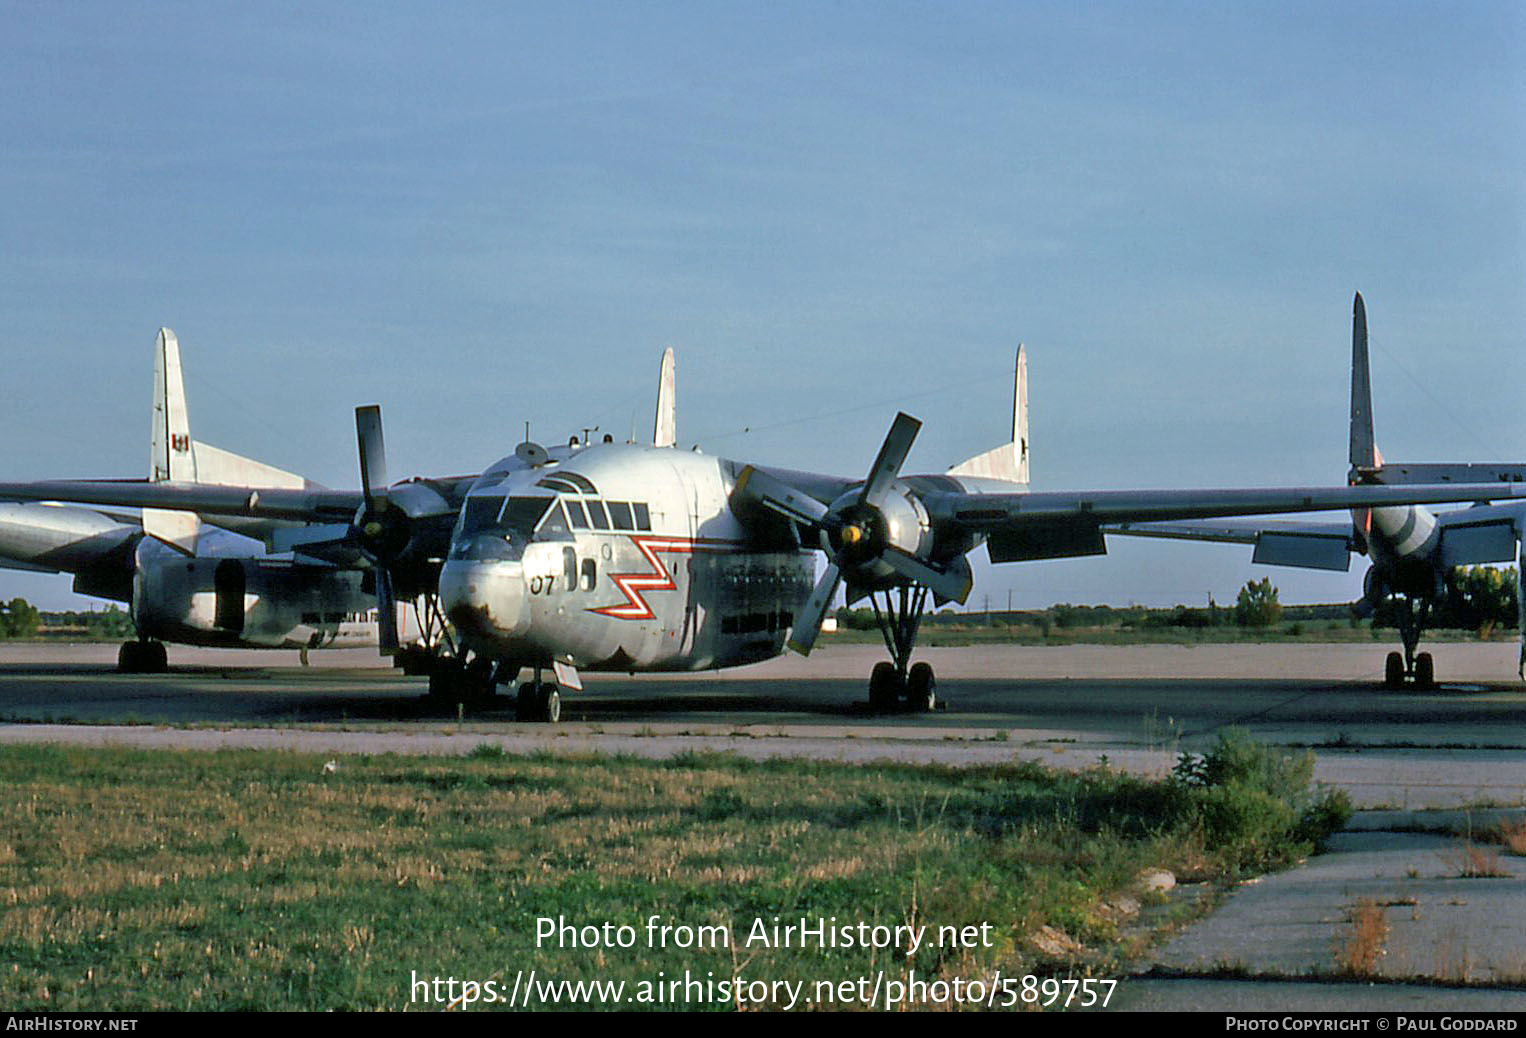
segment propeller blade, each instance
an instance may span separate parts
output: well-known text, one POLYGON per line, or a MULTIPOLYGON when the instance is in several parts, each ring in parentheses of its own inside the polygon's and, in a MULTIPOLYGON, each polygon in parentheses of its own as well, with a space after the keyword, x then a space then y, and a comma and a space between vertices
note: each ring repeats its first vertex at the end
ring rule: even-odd
POLYGON ((819 633, 841 578, 841 571, 835 562, 829 562, 821 578, 816 585, 802 610, 797 614, 790 637, 787 643, 790 648, 803 655, 809 654, 819 633))
POLYGON ((973 586, 969 572, 958 572, 936 568, 893 546, 888 546, 880 558, 900 575, 931 590, 938 597, 964 604, 973 586))
POLYGON ((904 413, 898 413, 873 465, 859 498, 859 503, 878 506, 889 486, 897 476, 921 427, 920 421, 904 413))
POLYGON ((377 404, 356 407, 355 414, 362 488, 366 496, 368 510, 379 500, 385 500, 388 484, 380 408, 377 404))
POLYGON ((734 493, 747 500, 754 501, 790 519, 818 526, 829 510, 827 506, 787 484, 748 465, 742 472, 736 482, 734 493))
POLYGON ((397 630, 397 608, 390 574, 384 566, 379 566, 374 569, 378 616, 378 628, 379 648, 384 653, 394 651, 400 647, 397 630))

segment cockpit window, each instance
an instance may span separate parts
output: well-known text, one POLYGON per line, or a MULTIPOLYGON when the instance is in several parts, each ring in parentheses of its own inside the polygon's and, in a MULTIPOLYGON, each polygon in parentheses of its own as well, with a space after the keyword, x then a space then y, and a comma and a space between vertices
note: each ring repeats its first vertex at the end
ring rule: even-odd
POLYGON ((610 517, 614 529, 628 531, 634 529, 630 505, 626 502, 606 502, 610 517))
POLYGON ((466 499, 461 522, 461 535, 468 536, 476 533, 495 524, 505 502, 505 498, 501 496, 471 496, 466 499))
POLYGON ((588 512, 592 527, 599 530, 608 530, 610 526, 605 511, 604 502, 595 500, 586 502, 588 512))
POLYGON ((550 506, 555 503, 555 499, 550 497, 509 497, 503 513, 502 523, 510 534, 516 534, 527 538, 533 533, 550 506))
POLYGON ((568 498, 565 502, 568 516, 573 529, 587 529, 589 524, 584 511, 583 503, 579 500, 568 498))
POLYGON ((564 540, 570 538, 570 531, 559 500, 553 500, 549 509, 541 520, 536 532, 539 538, 543 540, 564 540))

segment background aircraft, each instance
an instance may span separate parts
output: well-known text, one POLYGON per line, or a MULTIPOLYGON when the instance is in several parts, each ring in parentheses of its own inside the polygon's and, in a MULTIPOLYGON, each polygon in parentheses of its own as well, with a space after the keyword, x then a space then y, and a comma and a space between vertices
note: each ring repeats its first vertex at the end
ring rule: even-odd
MULTIPOLYGON (((1385 602, 1393 604, 1404 655, 1390 651, 1385 662, 1385 685, 1399 688, 1408 677, 1420 688, 1432 688, 1435 680, 1433 657, 1415 651, 1433 607, 1448 595, 1450 575, 1457 566, 1516 560, 1526 513, 1526 504, 1484 505, 1438 513, 1419 505, 1353 509, 1350 522, 1310 523, 1295 521, 1188 521, 1177 523, 1121 524, 1107 531, 1123 535, 1255 544, 1254 563, 1347 571, 1352 552, 1366 554, 1371 561, 1364 583, 1364 596, 1355 604, 1359 615, 1367 616, 1385 602)), ((1354 485, 1520 482, 1526 478, 1526 465, 1448 464, 1385 464, 1375 444, 1365 304, 1359 292, 1354 299, 1351 380, 1349 483, 1354 485)), ((1522 676, 1526 676, 1526 627, 1523 623, 1520 655, 1522 676)), ((1518 607, 1526 592, 1517 580, 1518 607)))
MULTIPOLYGON (((363 567, 299 559, 290 552, 270 552, 265 542, 291 524, 221 515, 213 526, 189 512, 144 508, 139 516, 64 504, 0 504, 0 567, 74 574, 74 591, 127 603, 140 638, 121 645, 118 668, 128 671, 160 671, 167 665, 164 642, 212 646, 307 649, 377 644, 376 613, 369 572, 363 567)), ((156 341, 149 484, 233 484, 252 488, 319 489, 302 477, 192 439, 178 342, 172 330, 161 328, 156 341)))
POLYGON ((305 523, 270 535, 271 544, 293 552, 292 565, 365 563, 373 574, 382 651, 397 651, 397 600, 426 595, 448 616, 459 645, 428 643, 413 666, 431 671, 431 688, 468 698, 490 692, 529 667, 535 678, 519 687, 519 716, 557 719, 560 686, 579 688, 579 669, 628 672, 722 668, 767 659, 790 647, 809 652, 840 583, 851 601, 871 597, 891 659, 874 668, 869 695, 878 709, 902 699, 925 710, 937 700, 931 667, 910 663, 926 599, 964 601, 973 583, 966 555, 983 542, 994 564, 1105 553, 1103 524, 1509 497, 1514 487, 1441 486, 1059 492, 1033 493, 1026 490, 1025 363, 1018 350, 1011 440, 939 475, 901 476, 921 422, 898 414, 864 480, 756 466, 667 447, 572 441, 549 449, 527 441, 478 476, 388 482, 379 407, 356 409, 362 490, 97 481, 0 484, 0 499, 168 509, 214 518, 305 523), (816 580, 816 552, 827 555, 826 571, 816 580))

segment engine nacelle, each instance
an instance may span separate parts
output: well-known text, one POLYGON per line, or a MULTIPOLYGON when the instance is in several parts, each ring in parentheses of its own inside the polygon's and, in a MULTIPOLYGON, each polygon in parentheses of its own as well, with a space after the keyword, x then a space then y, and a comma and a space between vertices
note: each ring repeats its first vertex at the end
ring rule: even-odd
POLYGON ((363 590, 361 572, 292 565, 281 561, 236 555, 188 557, 151 538, 143 538, 136 551, 131 608, 134 620, 142 636, 186 644, 233 647, 308 648, 377 644, 375 598, 363 590))
POLYGON ((859 503, 859 490, 851 491, 834 501, 828 513, 837 520, 827 524, 822 536, 824 549, 843 563, 845 578, 850 586, 863 591, 880 590, 906 583, 905 579, 882 561, 881 556, 887 548, 895 548, 924 561, 929 559, 935 544, 931 523, 925 507, 907 484, 897 480, 887 490, 879 507, 859 503))

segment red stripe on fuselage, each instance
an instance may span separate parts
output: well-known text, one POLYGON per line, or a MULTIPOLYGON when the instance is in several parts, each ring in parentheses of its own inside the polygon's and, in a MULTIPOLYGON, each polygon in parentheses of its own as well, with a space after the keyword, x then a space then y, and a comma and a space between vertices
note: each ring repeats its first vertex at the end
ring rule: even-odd
POLYGON ((641 552, 651 566, 651 572, 643 574, 610 574, 609 578, 626 598, 624 603, 586 610, 597 614, 623 620, 655 620, 656 616, 644 597, 644 593, 678 590, 669 570, 657 553, 691 554, 697 551, 723 551, 735 546, 736 542, 712 540, 698 540, 650 535, 629 535, 629 539, 641 552))

